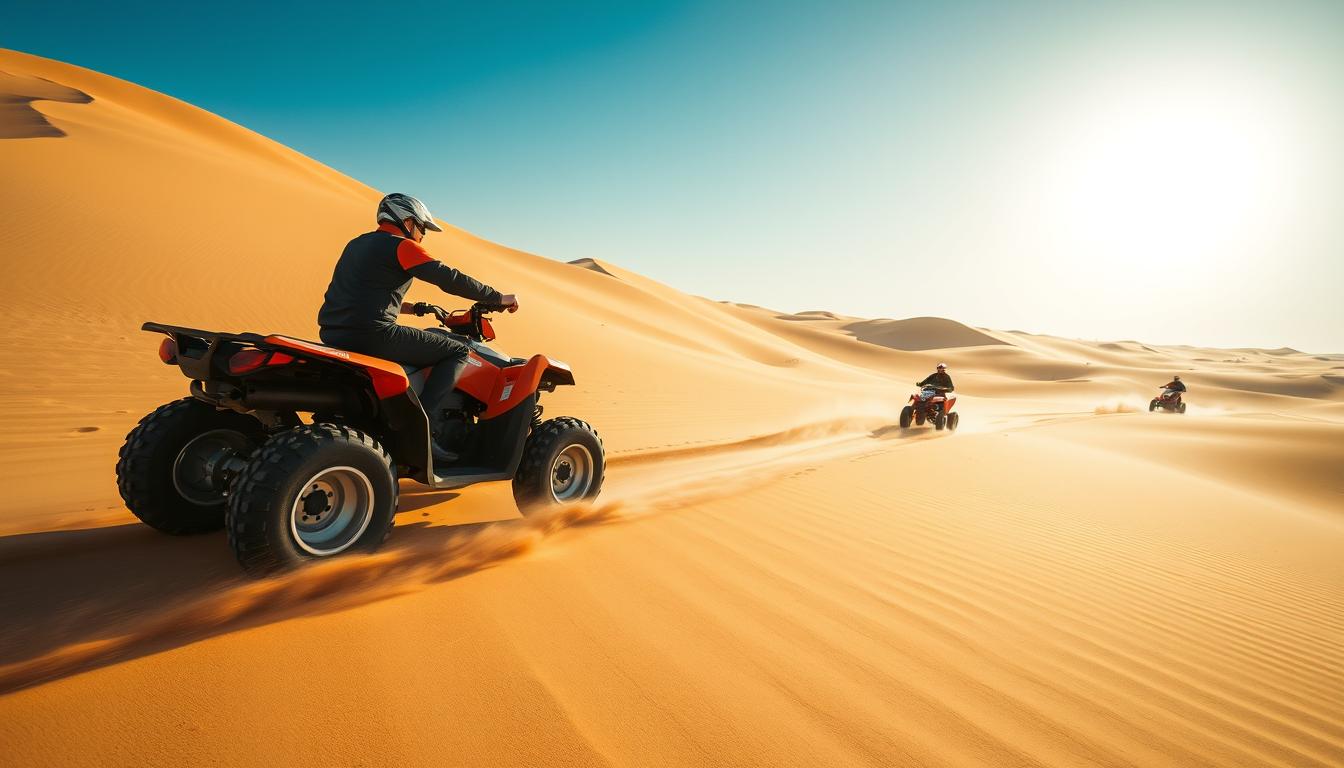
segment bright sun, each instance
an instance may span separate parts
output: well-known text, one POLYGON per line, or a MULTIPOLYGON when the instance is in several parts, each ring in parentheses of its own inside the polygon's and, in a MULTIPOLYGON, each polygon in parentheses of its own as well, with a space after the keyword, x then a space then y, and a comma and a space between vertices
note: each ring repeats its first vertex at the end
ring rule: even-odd
POLYGON ((1061 140, 1047 169, 1042 201, 1061 244, 1101 268, 1145 264, 1192 272, 1257 250, 1277 233, 1285 198, 1283 191, 1290 142, 1272 98, 1260 100, 1254 90, 1224 79, 1186 80, 1151 76, 1127 84, 1112 82, 1087 91, 1088 97, 1072 104, 1062 120, 1061 140))

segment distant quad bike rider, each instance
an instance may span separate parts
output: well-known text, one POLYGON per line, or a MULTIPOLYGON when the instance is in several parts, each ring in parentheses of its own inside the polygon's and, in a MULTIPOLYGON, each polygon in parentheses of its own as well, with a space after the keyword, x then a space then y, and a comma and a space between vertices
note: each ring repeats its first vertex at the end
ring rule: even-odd
POLYGON ((942 392, 947 392, 954 391, 954 385, 950 375, 946 373, 947 367, 945 363, 939 363, 936 367, 935 373, 931 374, 916 384, 922 388, 931 387, 942 392))
POLYGON ((1153 412, 1159 409, 1183 414, 1186 410, 1186 406, 1183 400, 1183 394, 1188 390, 1179 375, 1174 375, 1172 381, 1162 386, 1162 393, 1157 397, 1152 399, 1149 404, 1149 411, 1153 412))
POLYGON ((952 394, 955 385, 947 372, 946 363, 939 363, 934 373, 915 383, 920 390, 910 396, 908 402, 900 411, 899 424, 903 430, 915 425, 932 424, 935 430, 944 430, 955 431, 960 421, 960 414, 953 411, 957 398, 952 394))
MULTIPOLYGON (((403 302, 413 279, 420 279, 454 295, 517 312, 519 305, 514 294, 505 294, 433 258, 421 243, 427 230, 442 232, 425 205, 414 197, 394 192, 381 199, 377 211, 377 229, 350 240, 338 261, 318 315, 321 342, 329 346, 416 367, 433 367, 421 397, 433 434, 439 435, 445 417, 441 405, 452 391, 466 366, 469 348, 447 333, 397 325, 398 314, 424 315, 428 307, 403 302)), ((440 447, 437 440, 431 440, 435 461, 455 462, 458 456, 440 447)))

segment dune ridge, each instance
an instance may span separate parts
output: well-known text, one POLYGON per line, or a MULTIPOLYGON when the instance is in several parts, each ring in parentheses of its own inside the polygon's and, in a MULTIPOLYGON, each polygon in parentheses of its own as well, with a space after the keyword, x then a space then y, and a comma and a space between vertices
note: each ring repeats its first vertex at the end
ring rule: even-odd
MULTIPOLYGON (((121 438, 148 409, 186 394, 185 379, 159 362, 141 321, 315 337, 315 310, 344 241, 368 228, 379 192, 216 115, 112 77, 13 51, 0 51, 0 123, 41 93, 82 93, 89 101, 41 100, 34 114, 66 134, 56 141, 0 140, 4 340, 0 349, 0 597, 0 741, 14 764, 489 765, 1344 765, 1344 472, 1344 397, 1340 355, 1083 340, 974 328, 947 318, 865 319, 826 309, 793 314, 693 297, 611 262, 562 263, 488 242, 449 224, 425 243, 449 263, 523 298, 523 312, 498 318, 499 347, 515 355, 540 351, 574 365, 578 384, 544 397, 547 415, 575 414, 596 424, 609 451, 611 473, 599 503, 543 518, 520 518, 506 482, 443 494, 404 484, 398 523, 385 550, 254 583, 241 579, 222 535, 166 538, 138 525, 118 500, 111 472, 121 438), (959 433, 899 429, 896 416, 918 380, 942 360, 951 365, 963 419, 959 433), (1176 372, 1191 386, 1187 415, 1148 414, 1147 401, 1176 372), (305 237, 278 237, 269 214, 279 205, 311 224, 305 237), (151 228, 136 203, 153 197, 160 209, 151 228), (72 210, 82 227, 50 239, 72 210), (322 713, 322 740, 298 713, 322 713), (52 282, 51 264, 79 264, 52 282)), ((409 300, 445 300, 420 286, 409 300)))
POLYGON ((35 101, 54 101, 70 103, 89 103, 93 98, 81 91, 54 83, 43 78, 19 77, 0 70, 0 139, 15 139, 66 136, 65 132, 53 124, 38 110, 31 105, 35 101))

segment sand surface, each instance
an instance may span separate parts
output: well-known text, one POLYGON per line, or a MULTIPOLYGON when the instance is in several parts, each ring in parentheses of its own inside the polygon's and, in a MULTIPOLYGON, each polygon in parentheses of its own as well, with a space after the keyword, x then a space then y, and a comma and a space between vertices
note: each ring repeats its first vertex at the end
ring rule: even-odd
MULTIPOLYGON (((499 347, 515 355, 542 352, 573 364, 578 385, 544 397, 548 415, 575 414, 596 424, 610 452, 610 477, 599 503, 550 517, 521 519, 505 483, 436 494, 407 483, 397 526, 384 551, 261 582, 242 579, 222 534, 171 539, 136 523, 117 497, 112 468, 123 436, 152 407, 185 395, 185 379, 159 362, 143 321, 316 337, 315 312, 339 249, 368 222, 379 193, 250 131, 168 97, 76 67, 0 50, 0 319, 7 331, 0 351, 0 761, 7 765, 1285 765, 1344 765, 1344 356, 1281 350, 1224 350, 1076 340, 975 328, 945 318, 867 319, 821 311, 791 314, 688 296, 608 262, 563 263, 492 244, 448 225, 425 244, 448 262, 523 299, 523 312, 498 319, 499 347), (958 382, 962 427, 955 435, 895 426, 907 394, 941 360, 958 382), (1192 388, 1185 416, 1146 413, 1146 402, 1174 372, 1192 388), (281 226, 276 209, 306 226, 281 226)), ((409 298, 446 302, 420 287, 409 298)))

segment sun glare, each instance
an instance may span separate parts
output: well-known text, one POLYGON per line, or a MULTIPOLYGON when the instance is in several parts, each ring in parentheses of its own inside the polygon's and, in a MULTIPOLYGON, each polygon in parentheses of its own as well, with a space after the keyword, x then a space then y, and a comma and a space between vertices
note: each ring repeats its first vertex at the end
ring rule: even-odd
POLYGON ((1291 140, 1280 121, 1283 110, 1251 89, 1230 80, 1183 81, 1178 78, 1149 77, 1128 88, 1110 84, 1089 91, 1098 95, 1077 105, 1063 120, 1065 130, 1046 178, 1045 210, 1063 245, 1100 269, 1149 265, 1180 271, 1198 271, 1215 261, 1245 259, 1278 234, 1291 140))

